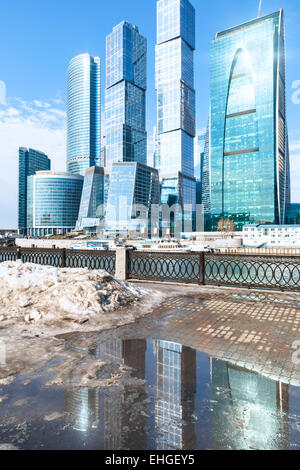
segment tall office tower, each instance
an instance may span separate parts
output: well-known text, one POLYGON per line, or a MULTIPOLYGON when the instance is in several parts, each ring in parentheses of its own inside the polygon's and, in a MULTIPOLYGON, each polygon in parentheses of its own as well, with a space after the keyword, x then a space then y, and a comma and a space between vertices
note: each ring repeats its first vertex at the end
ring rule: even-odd
POLYGON ((156 80, 158 124, 157 122, 158 144, 156 159, 156 166, 160 173, 161 187, 161 203, 171 205, 178 203, 183 206, 188 204, 194 206, 196 201, 196 186, 194 176, 194 153, 195 119, 194 61, 195 37, 195 10, 188 0, 159 0, 157 4, 157 34, 156 57, 156 80))
POLYGON ((201 160, 200 169, 201 174, 200 178, 201 184, 201 203, 203 207, 205 219, 205 227, 209 221, 211 209, 211 195, 210 172, 210 122, 208 121, 207 127, 204 139, 204 146, 201 160))
POLYGON ((51 166, 51 162, 47 155, 43 153, 36 150, 24 148, 19 148, 19 179, 18 202, 18 224, 19 232, 22 236, 27 234, 27 194, 28 190, 27 181, 28 176, 34 175, 38 171, 46 170, 50 170, 51 166))
POLYGON ((131 162, 135 161, 143 164, 147 164, 147 138, 145 120, 146 99, 147 65, 147 40, 139 34, 138 28, 126 22, 122 22, 113 29, 106 39, 106 88, 105 107, 106 129, 106 166, 111 167, 114 162, 131 162))
POLYGON ((196 136, 194 144, 194 174, 196 181, 200 181, 201 179, 201 174, 202 174, 201 170, 203 159, 205 144, 206 134, 206 130, 202 130, 199 134, 199 135, 196 136))
POLYGON ((289 178, 289 159, 286 118, 285 41, 283 10, 265 16, 217 34, 211 46, 210 101, 211 136, 211 211, 214 228, 221 217, 234 219, 239 230, 246 223, 284 223, 285 208, 289 198, 290 185, 289 178))
POLYGON ((110 184, 108 194, 105 222, 105 230, 107 234, 120 234, 127 235, 131 233, 139 233, 147 236, 151 228, 152 205, 158 205, 160 193, 159 188, 159 176, 157 170, 142 164, 136 162, 126 163, 113 163, 111 173, 110 184))
POLYGON ((209 125, 207 125, 207 128, 201 131, 195 139, 194 164, 194 171, 196 182, 196 200, 197 204, 202 204, 202 196, 205 200, 205 194, 207 182, 206 168, 209 154, 209 125))
POLYGON ((83 54, 74 58, 70 61, 68 69, 67 92, 67 172, 73 174, 78 174, 84 176, 86 169, 92 166, 99 165, 101 150, 101 119, 100 96, 100 59, 97 57, 92 57, 88 54, 83 54))

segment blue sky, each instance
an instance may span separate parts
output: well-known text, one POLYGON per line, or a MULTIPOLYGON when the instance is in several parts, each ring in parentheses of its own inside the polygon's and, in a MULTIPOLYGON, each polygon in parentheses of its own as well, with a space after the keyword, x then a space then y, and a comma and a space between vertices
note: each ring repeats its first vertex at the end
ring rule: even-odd
MULTIPOLYGON (((17 196, 17 148, 22 145, 36 147, 48 153, 52 159, 54 169, 65 170, 65 113, 66 71, 68 61, 77 54, 87 52, 102 59, 102 88, 104 92, 105 64, 105 37, 115 25, 124 19, 137 25, 148 40, 148 70, 147 125, 150 138, 156 117, 156 102, 154 84, 154 50, 156 35, 156 0, 12 0, 1 3, 0 28, 0 79, 6 83, 6 105, 0 105, 0 226, 16 226, 17 196)), ((238 1, 234 0, 191 0, 196 8, 197 49, 195 55, 195 78, 197 97, 197 129, 201 130, 206 124, 208 115, 209 93, 209 45, 216 32, 252 19, 257 15, 259 0, 238 1)), ((285 9, 287 52, 287 94, 288 120, 292 154, 293 200, 300 203, 300 130, 299 126, 300 106, 292 103, 292 83, 300 78, 300 0, 263 0, 262 14, 268 14, 281 8, 285 9)))

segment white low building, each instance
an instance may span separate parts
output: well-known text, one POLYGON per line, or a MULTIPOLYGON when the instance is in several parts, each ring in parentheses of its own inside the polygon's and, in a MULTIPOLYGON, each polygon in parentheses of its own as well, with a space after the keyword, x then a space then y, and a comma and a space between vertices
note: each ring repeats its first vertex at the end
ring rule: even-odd
POLYGON ((268 248, 276 248, 280 247, 285 248, 300 248, 300 225, 245 225, 243 228, 243 247, 268 248))

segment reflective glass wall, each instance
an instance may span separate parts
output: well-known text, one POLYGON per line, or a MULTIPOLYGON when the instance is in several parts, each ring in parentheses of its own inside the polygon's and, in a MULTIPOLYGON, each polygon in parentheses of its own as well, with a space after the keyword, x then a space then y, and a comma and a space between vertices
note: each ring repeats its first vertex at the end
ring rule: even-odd
POLYGON ((28 228, 28 234, 36 236, 41 236, 53 233, 65 233, 75 228, 78 215, 83 183, 83 177, 78 175, 72 175, 64 173, 46 172, 39 172, 35 175, 28 177, 28 214, 27 218, 28 228))
POLYGON ((138 28, 126 22, 122 22, 114 28, 111 34, 106 37, 106 82, 105 105, 106 133, 106 166, 111 167, 114 162, 126 162, 137 161, 146 165, 147 159, 146 109, 147 67, 147 40, 139 34, 138 28))
POLYGON ((97 164, 100 160, 101 156, 101 118, 100 95, 100 59, 97 57, 92 57, 88 54, 83 54, 72 59, 68 67, 67 100, 67 171, 72 174, 79 174, 84 176, 86 169, 97 164))
POLYGON ((217 34, 211 46, 210 116, 211 122, 211 211, 214 225, 222 216, 234 219, 239 230, 246 223, 283 223, 285 215, 285 210, 289 189, 289 172, 286 124, 285 93, 285 45, 283 12, 281 11, 217 34))
POLYGON ((105 227, 106 231, 112 233, 121 233, 128 234, 130 231, 135 232, 141 232, 147 235, 151 217, 151 205, 159 205, 159 178, 157 170, 139 163, 115 163, 112 167, 106 212, 105 227))
POLYGON ((162 203, 175 201, 181 204, 189 204, 191 199, 194 207, 196 202, 196 184, 194 178, 194 153, 195 119, 194 61, 195 37, 195 9, 188 0, 159 0, 157 4, 157 34, 156 59, 157 120, 157 143, 155 159, 155 164, 160 173, 162 203), (182 185, 184 181, 189 188, 187 192, 182 185), (188 201, 184 195, 188 195, 188 201))
POLYGON ((103 218, 104 214, 104 167, 92 167, 87 170, 85 174, 78 219, 77 224, 77 229, 94 228, 98 223, 98 219, 103 218))
POLYGON ((19 177, 18 200, 18 225, 19 233, 26 236, 27 230, 27 192, 28 194, 27 185, 27 177, 33 175, 38 171, 46 170, 50 170, 51 162, 49 158, 42 152, 36 150, 24 148, 19 148, 19 177))

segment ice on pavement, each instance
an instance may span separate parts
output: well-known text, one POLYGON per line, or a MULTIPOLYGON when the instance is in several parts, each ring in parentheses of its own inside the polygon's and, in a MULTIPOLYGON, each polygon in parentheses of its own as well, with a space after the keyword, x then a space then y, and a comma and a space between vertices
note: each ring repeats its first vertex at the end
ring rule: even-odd
MULTIPOLYGON (((20 261, 10 262, 0 263, 0 324, 7 326, 13 324, 21 323, 26 324, 42 324, 52 326, 60 322, 81 325, 91 321, 95 325, 105 321, 106 317, 121 307, 134 303, 143 296, 143 292, 133 285, 116 279, 105 271, 98 270, 92 271, 85 269, 59 268, 28 263, 20 261)), ((128 321, 132 320, 128 311, 128 321)), ((127 322, 124 317, 122 323, 127 322)))

